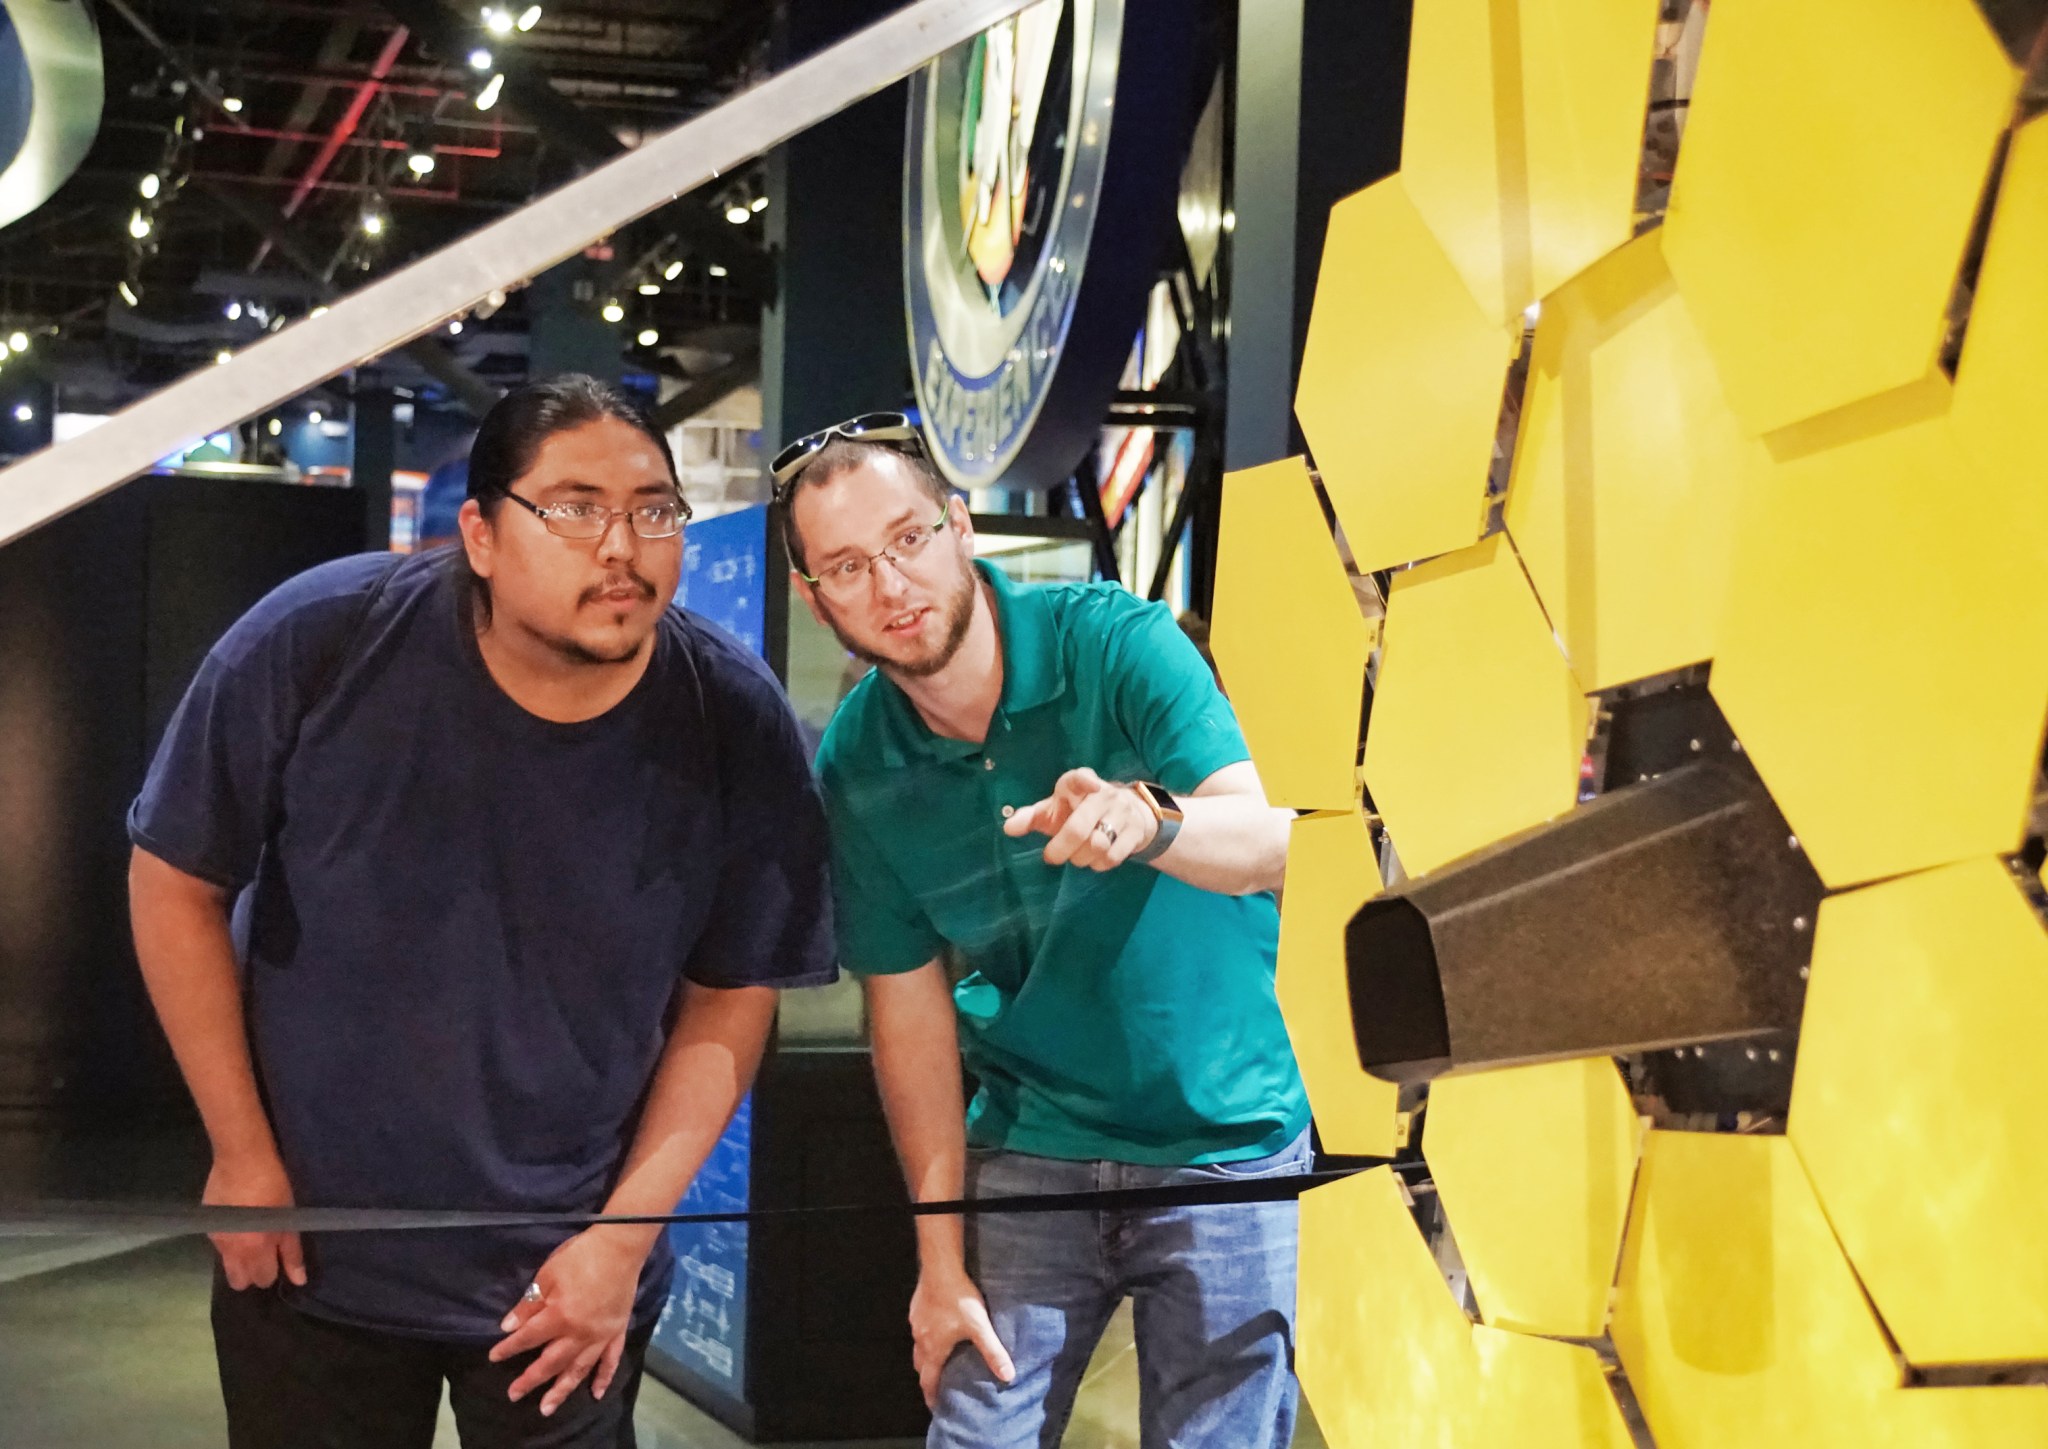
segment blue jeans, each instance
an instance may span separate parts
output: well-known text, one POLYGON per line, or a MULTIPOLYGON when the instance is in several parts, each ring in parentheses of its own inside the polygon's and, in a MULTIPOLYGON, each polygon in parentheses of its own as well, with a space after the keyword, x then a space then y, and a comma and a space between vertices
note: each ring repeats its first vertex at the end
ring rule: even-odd
MULTIPOLYGON (((971 1344, 958 1347, 943 1369, 928 1449, 1055 1449, 1065 1430, 1084 1371, 1109 1318, 1124 1296, 1132 1298, 1143 1449, 1288 1449, 1297 1409, 1292 1360, 1298 1232, 1298 1204, 1291 1201, 1115 1211, 1082 1211, 969 1217, 968 1264, 1017 1371, 1013 1384, 1000 1384, 971 1344)), ((999 1151, 971 1151, 967 1175, 970 1198, 1193 1184, 1295 1174, 1309 1171, 1311 1151, 1307 1131, 1271 1157, 1203 1167, 1149 1167, 1103 1161, 1065 1161, 999 1151)))

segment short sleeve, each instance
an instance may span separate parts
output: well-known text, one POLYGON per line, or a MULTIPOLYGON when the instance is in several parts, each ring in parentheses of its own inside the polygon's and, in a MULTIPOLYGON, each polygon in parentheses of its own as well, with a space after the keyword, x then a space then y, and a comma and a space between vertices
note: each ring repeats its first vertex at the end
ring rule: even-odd
POLYGON ((833 843, 835 907, 841 961, 856 975, 890 975, 911 971, 938 957, 946 944, 886 859, 844 795, 827 776, 826 798, 833 843))
POLYGON ((1204 658, 1179 627, 1165 604, 1133 602, 1117 612, 1109 626, 1105 652, 1109 693, 1116 717, 1161 785, 1170 791, 1189 793, 1217 771, 1252 758, 1233 711, 1204 658))
POLYGON ((721 639, 703 648, 718 666, 705 669, 706 706, 718 731, 721 802, 725 829, 718 885, 710 915, 686 963, 684 975, 697 984, 717 988, 756 986, 787 988, 828 984, 836 978, 828 842, 822 803, 809 768, 799 727, 776 683, 758 663, 721 639))
POLYGON ((340 648, 363 585, 358 559, 350 559, 307 572, 279 587, 240 618, 209 651, 168 724, 127 822, 131 842, 176 868, 225 888, 238 889, 254 878, 260 853, 280 813, 284 771, 302 714, 328 655, 340 648))

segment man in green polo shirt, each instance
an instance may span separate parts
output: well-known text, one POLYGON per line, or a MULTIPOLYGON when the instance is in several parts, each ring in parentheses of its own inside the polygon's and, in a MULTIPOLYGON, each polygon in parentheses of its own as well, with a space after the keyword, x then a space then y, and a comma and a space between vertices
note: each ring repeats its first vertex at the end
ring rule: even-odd
MULTIPOLYGON (((842 962, 865 981, 880 1092, 913 1195, 921 1201, 1235 1180, 1306 1171, 1308 1107, 1273 993, 1277 911, 1291 813, 1269 807, 1229 705, 1167 610, 1110 585, 1020 586, 974 556, 971 522, 900 416, 873 415, 800 441, 776 461, 785 536, 803 598, 848 649, 876 666, 843 701, 816 759, 832 827, 842 962), (963 1111, 961 1057, 979 1086, 963 1111)), ((1282 1449, 1292 1438, 1296 1207, 1292 1202, 1074 1213, 919 1219, 920 1275, 910 1310, 917 1370, 934 1415, 930 1445, 1001 1449, 1057 1443, 1094 1344, 1119 1301, 1132 1297, 1146 1444, 1282 1449)))

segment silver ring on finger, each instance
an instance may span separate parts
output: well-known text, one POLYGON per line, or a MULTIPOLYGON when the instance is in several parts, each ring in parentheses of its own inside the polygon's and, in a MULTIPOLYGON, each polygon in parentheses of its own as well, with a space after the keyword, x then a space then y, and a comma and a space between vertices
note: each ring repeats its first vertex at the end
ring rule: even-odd
POLYGON ((525 1305, 536 1305, 544 1302, 544 1294, 538 1283, 530 1283, 525 1290, 521 1297, 521 1303, 525 1305))
POLYGON ((1118 837, 1115 829, 1103 821, 1098 821, 1096 829, 1102 832, 1110 845, 1114 845, 1118 837))

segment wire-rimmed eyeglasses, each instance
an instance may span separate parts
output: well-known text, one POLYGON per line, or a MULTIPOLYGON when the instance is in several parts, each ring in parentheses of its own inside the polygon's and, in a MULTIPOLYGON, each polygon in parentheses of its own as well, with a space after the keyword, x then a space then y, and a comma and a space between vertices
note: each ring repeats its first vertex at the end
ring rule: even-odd
POLYGON ((561 537, 584 541, 601 538, 608 532, 614 519, 623 516, 639 538, 653 540, 672 538, 680 534, 694 512, 680 496, 639 505, 629 509, 614 509, 599 503, 577 500, 551 505, 538 505, 510 491, 503 495, 535 514, 550 532, 561 537))

